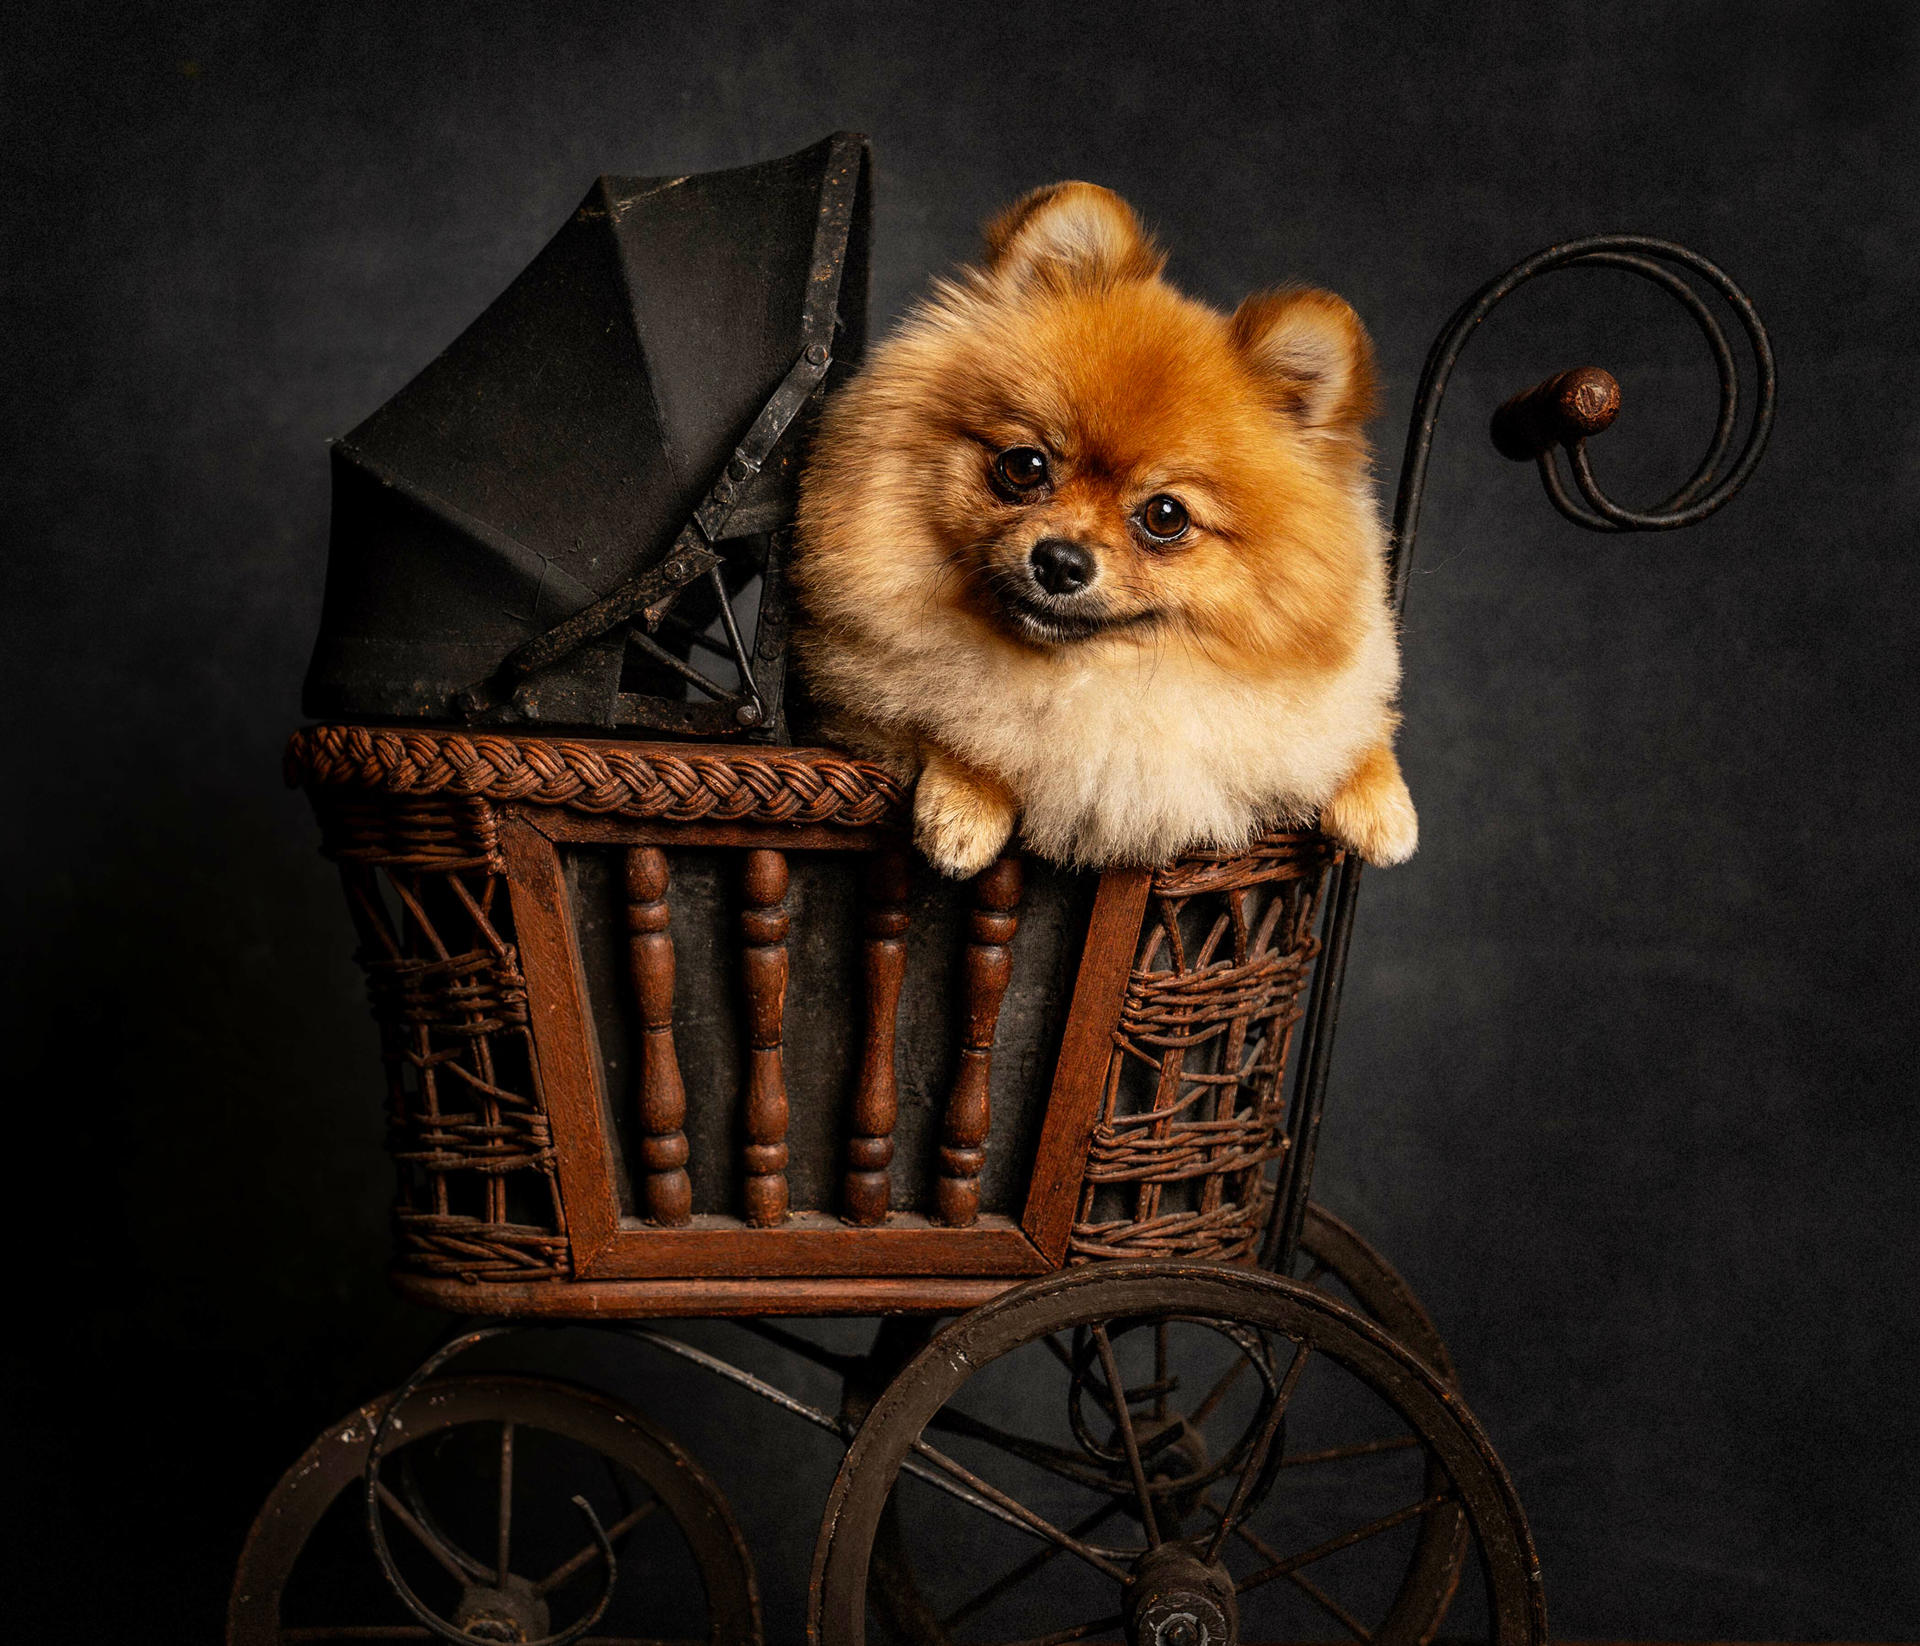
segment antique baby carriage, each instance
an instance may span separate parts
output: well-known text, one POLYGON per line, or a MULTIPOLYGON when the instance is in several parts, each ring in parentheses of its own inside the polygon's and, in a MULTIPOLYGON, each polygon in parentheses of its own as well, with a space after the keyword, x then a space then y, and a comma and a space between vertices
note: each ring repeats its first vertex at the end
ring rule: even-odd
MULTIPOLYGON (((797 464, 815 396, 856 362, 865 333, 869 168, 865 140, 841 134, 784 161, 685 179, 604 178, 542 255, 449 350, 334 450, 335 512, 325 615, 287 773, 307 789, 345 886, 387 1069, 399 1291, 484 1324, 463 1328, 406 1383, 323 1434, 260 1510, 232 1591, 228 1640, 760 1640, 753 1562, 719 1487, 651 1418, 571 1380, 448 1363, 532 1323, 595 1323, 663 1366, 692 1363, 846 1445, 818 1535, 807 1617, 815 1641, 1096 1640, 1189 1646, 1324 1635, 1425 1643, 1460 1596, 1450 1633, 1537 1644, 1546 1638, 1539 1570, 1520 1506, 1424 1310, 1385 1260, 1307 1197, 1361 868, 1312 831, 1272 831, 1244 850, 1086 876, 1011 854, 964 887, 942 881, 910 853, 901 789, 871 764, 790 742, 783 571, 797 464), (672 1316, 726 1319, 839 1393, 823 1407, 652 1323, 672 1316), (831 1316, 882 1317, 857 1343, 831 1316), (327 1536, 346 1553, 309 1578, 327 1536), (339 1560, 383 1580, 356 1589, 339 1560)), ((1751 305, 1711 263, 1664 241, 1595 237, 1543 250, 1484 287, 1448 321, 1422 375, 1395 509, 1393 590, 1403 600, 1431 433, 1456 355, 1491 308, 1534 275, 1574 266, 1623 268, 1675 294, 1701 326, 1721 371, 1720 419, 1695 477, 1655 511, 1621 509, 1598 488, 1583 445, 1619 408, 1605 372, 1565 372, 1503 406, 1492 429, 1504 454, 1534 460, 1560 513, 1602 532, 1684 527, 1721 507, 1753 471, 1771 423, 1773 363, 1751 305), (1685 275, 1717 290, 1750 340, 1760 386, 1736 459, 1737 371, 1722 327, 1685 275)))

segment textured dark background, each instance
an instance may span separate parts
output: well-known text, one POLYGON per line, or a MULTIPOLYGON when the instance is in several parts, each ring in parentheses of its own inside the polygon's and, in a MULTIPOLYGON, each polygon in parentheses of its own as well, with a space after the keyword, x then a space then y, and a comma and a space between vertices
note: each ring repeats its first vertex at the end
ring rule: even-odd
MULTIPOLYGON (((208 1640, 252 1508, 313 1431, 409 1365, 441 1323, 388 1297, 374 1051, 335 885, 277 768, 320 599, 327 512, 324 446, 398 387, 520 269, 600 171, 690 172, 788 152, 838 126, 868 130, 878 145, 875 316, 896 314, 928 272, 968 253, 976 220, 1021 188, 1079 175, 1123 190, 1171 243, 1176 277, 1218 302, 1285 277, 1345 292, 1374 328, 1389 381, 1388 469, 1426 340, 1462 293, 1536 245, 1598 229, 1674 236, 1732 269, 1773 324, 1784 390, 1772 453, 1742 500, 1678 538, 1598 539, 1573 531, 1483 438, 1488 407, 1549 370, 1592 359, 1624 378, 1628 412, 1596 451, 1605 476, 1638 499, 1687 469, 1709 422, 1705 350, 1626 276, 1565 275, 1513 302, 1455 378, 1410 610, 1405 755, 1426 841, 1413 866, 1368 881, 1319 1189, 1398 1260, 1434 1311, 1531 1512, 1562 1634, 1890 1640, 1920 1619, 1914 1355, 1920 1348, 1920 1127, 1913 1074, 1915 444, 1916 34, 1908 6, 1585 6, 1531 5, 14 7, 4 62, 6 852, 9 1198, 6 1535, 10 1638, 208 1640)), ((782 1437, 777 1482, 736 1406, 672 1378, 638 1391, 743 1497, 777 1631, 787 1637, 831 1457, 782 1437)))

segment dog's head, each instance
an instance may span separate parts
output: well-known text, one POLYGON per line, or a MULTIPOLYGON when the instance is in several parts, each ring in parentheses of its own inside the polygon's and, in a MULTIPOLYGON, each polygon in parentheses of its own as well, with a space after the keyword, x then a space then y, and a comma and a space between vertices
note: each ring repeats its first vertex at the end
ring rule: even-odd
MULTIPOLYGON (((1094 185, 1066 182, 1025 197, 987 225, 985 264, 943 285, 829 412, 802 522, 813 551, 885 559, 876 587, 932 576, 923 598, 956 609, 1011 646, 1059 652, 1100 640, 1181 635, 1219 661, 1246 672, 1340 665, 1355 646, 1378 581, 1365 567, 1380 552, 1361 428, 1375 396, 1369 342, 1351 307, 1328 293, 1292 288, 1249 298, 1230 318, 1180 294, 1161 278, 1163 259, 1123 200, 1094 185)), ((816 552, 805 579, 817 589, 835 571, 816 552)))

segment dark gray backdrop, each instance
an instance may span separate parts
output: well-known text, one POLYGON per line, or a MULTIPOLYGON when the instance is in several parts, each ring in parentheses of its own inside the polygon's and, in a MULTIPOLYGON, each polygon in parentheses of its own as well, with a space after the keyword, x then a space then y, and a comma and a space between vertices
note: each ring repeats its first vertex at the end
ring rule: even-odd
MULTIPOLYGON (((1629 409, 1596 455, 1619 490, 1644 498, 1688 467, 1710 419, 1700 343, 1623 275, 1567 275, 1514 301, 1456 378, 1410 610, 1405 760, 1425 827, 1419 859, 1367 883, 1319 1190, 1396 1258, 1433 1309, 1531 1512, 1563 1635, 1863 1639, 1911 1636, 1920 1607, 1913 1379, 1920 1253, 1913 1074, 1915 431, 1916 30, 1906 6, 785 6, 49 7, 10 18, 5 73, 6 862, 10 1178, 26 1191, 8 1228, 8 1612, 14 1638, 207 1640, 252 1507, 314 1430, 407 1366, 441 1324, 388 1298, 374 1051, 335 886, 277 766, 319 606, 328 505, 323 445, 396 389, 516 273, 599 173, 703 170, 787 152, 838 126, 877 142, 876 316, 896 315, 928 272, 968 253, 977 219, 1022 188, 1079 175, 1123 190, 1169 241, 1176 277, 1220 303, 1285 277, 1347 293, 1374 329, 1389 382, 1388 472, 1426 340, 1462 293, 1536 245, 1598 229, 1678 237, 1732 269, 1774 325, 1784 390, 1774 450, 1744 498, 1705 528, 1673 538, 1597 540, 1564 525, 1482 434, 1492 403, 1550 370, 1592 359, 1621 374, 1629 409)), ((786 1637, 831 1457, 671 1378, 635 1392, 747 1497, 773 1621, 786 1637)))

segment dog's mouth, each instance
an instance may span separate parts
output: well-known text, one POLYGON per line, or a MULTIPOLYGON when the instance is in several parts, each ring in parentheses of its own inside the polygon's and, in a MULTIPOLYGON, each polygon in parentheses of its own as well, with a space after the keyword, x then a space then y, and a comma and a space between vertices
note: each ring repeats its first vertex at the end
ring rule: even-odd
POLYGON ((1033 588, 1027 579, 1004 576, 992 579, 995 603, 1006 625, 1021 638, 1039 645, 1070 645, 1128 629, 1150 625, 1158 619, 1153 610, 1118 615, 1077 608, 1074 602, 1046 596, 1033 588))

